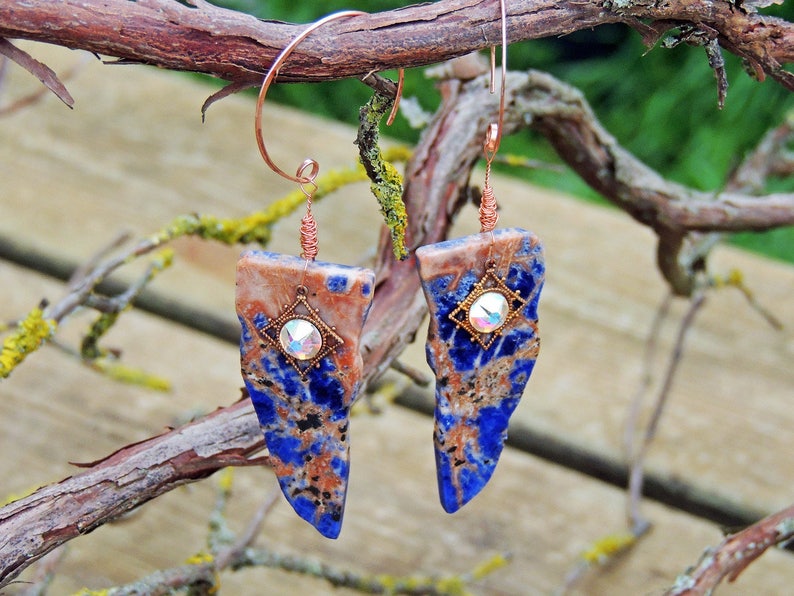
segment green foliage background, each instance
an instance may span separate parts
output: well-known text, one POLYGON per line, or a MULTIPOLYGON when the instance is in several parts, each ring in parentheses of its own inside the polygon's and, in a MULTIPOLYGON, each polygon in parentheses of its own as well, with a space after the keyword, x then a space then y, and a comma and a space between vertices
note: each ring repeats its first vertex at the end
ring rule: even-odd
MULTIPOLYGON (((580 88, 607 129, 630 151, 668 178, 704 190, 719 191, 728 175, 768 129, 782 122, 794 105, 793 96, 771 79, 761 83, 749 77, 736 57, 725 53, 729 85, 725 109, 718 110, 716 82, 702 49, 682 44, 670 50, 657 47, 650 51, 642 45, 639 35, 624 26, 611 25, 558 38, 511 43, 508 68, 516 70, 535 68, 545 70, 580 88)), ((314 85, 275 85, 268 98, 343 121, 357 123, 358 106, 369 100, 371 89, 356 81, 343 81, 314 85)), ((329 0, 321 3, 305 2, 267 2, 263 0, 221 0, 217 3, 267 19, 307 23, 332 12, 347 9, 375 12, 409 5, 403 0, 329 0)), ((735 234, 733 242, 767 255, 794 263, 794 227, 762 233, 735 234)), ((510 171, 535 183, 562 189, 589 200, 604 201, 573 174, 539 170, 518 172, 510 171)), ((504 139, 503 151, 554 162, 559 160, 540 137, 529 132, 504 139)), ((426 110, 432 110, 439 102, 433 86, 427 84, 421 69, 406 72, 405 96, 415 96, 426 110)), ((410 142, 417 141, 419 132, 410 128, 404 119, 398 118, 388 134, 410 142)), ((793 180, 771 180, 768 191, 794 191, 793 180)), ((790 3, 766 11, 794 21, 794 6, 790 3)))

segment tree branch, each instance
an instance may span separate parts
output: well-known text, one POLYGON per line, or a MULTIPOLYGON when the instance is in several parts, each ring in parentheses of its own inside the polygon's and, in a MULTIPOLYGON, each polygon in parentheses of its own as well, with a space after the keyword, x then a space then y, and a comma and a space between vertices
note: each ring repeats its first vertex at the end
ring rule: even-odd
MULTIPOLYGON (((0 37, 31 39, 116 57, 123 61, 151 64, 169 69, 201 72, 237 83, 257 84, 278 53, 303 27, 260 19, 214 6, 202 0, 182 3, 175 0, 74 0, 29 2, 12 0, 0 3, 0 37)), ((491 46, 501 37, 498 3, 475 0, 443 0, 331 23, 314 33, 295 50, 279 74, 280 81, 318 81, 363 76, 372 71, 423 66, 443 61, 491 46)), ((794 91, 794 77, 782 68, 794 58, 794 27, 785 21, 738 9, 733 2, 706 0, 673 0, 661 3, 650 0, 555 1, 547 0, 514 0, 509 6, 508 37, 511 42, 562 35, 608 23, 624 22, 640 30, 649 44, 655 42, 668 28, 688 24, 711 27, 723 47, 749 61, 761 79, 766 73, 794 91)))
POLYGON ((516 118, 531 118, 533 127, 543 134, 561 157, 589 185, 638 221, 652 228, 659 235, 658 262, 661 271, 676 295, 690 296, 695 287, 695 274, 703 268, 706 259, 717 238, 714 234, 695 235, 691 232, 725 232, 741 230, 759 231, 794 224, 794 194, 777 194, 754 196, 732 190, 716 194, 697 190, 666 180, 623 148, 599 123, 580 91, 545 73, 533 71, 527 74, 513 73, 509 78, 514 105, 509 114, 514 126, 516 118))
POLYGON ((0 38, 0 55, 6 57, 19 65, 38 78, 46 88, 50 90, 70 108, 74 106, 74 101, 66 88, 53 71, 45 65, 34 59, 25 52, 16 47, 7 40, 0 38))
POLYGON ((264 440, 248 400, 220 409, 197 421, 145 441, 127 446, 101 460, 92 463, 86 471, 41 489, 0 509, 0 587, 5 585, 31 563, 70 539, 89 532, 130 510, 180 485, 201 479, 226 466, 249 464, 248 456, 264 447, 264 440))
POLYGON ((770 547, 794 539, 794 504, 785 509, 767 517, 741 531, 728 537, 718 546, 706 550, 697 566, 678 578, 675 584, 666 594, 672 596, 711 594, 722 580, 727 577, 729 582, 736 580, 741 573, 770 547))

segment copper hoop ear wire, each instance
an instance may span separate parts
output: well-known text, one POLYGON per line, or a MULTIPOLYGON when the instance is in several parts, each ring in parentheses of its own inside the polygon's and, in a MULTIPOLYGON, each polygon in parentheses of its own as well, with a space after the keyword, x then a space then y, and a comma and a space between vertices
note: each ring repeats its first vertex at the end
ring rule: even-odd
POLYGON ((275 164, 268 153, 264 140, 262 129, 262 114, 265 98, 270 85, 277 75, 281 67, 297 45, 318 28, 327 23, 337 19, 355 16, 362 16, 368 14, 360 11, 341 11, 326 16, 311 24, 289 43, 277 56, 267 73, 261 86, 256 105, 255 118, 255 133, 260 154, 270 169, 284 178, 300 184, 305 193, 304 185, 311 184, 313 185, 319 171, 319 165, 317 161, 310 158, 306 159, 296 172, 295 176, 289 175, 275 164))
MULTIPOLYGON (((267 73, 260 89, 256 105, 255 118, 255 134, 260 153, 267 165, 276 173, 285 178, 301 185, 312 184, 316 178, 319 171, 319 165, 315 160, 307 158, 298 169, 295 176, 289 175, 275 164, 268 153, 264 140, 262 129, 262 111, 267 92, 281 67, 297 45, 318 28, 329 22, 342 18, 368 15, 366 12, 349 10, 330 14, 309 25, 304 31, 292 40, 277 56, 267 73), (310 173, 303 176, 308 168, 310 173)), ((402 93, 404 78, 404 69, 399 69, 396 95, 393 106, 387 121, 387 125, 391 125, 397 113, 402 93)))
MULTIPOLYGON (((258 95, 255 112, 255 135, 261 156, 271 170, 286 179, 297 183, 307 200, 306 213, 301 221, 300 234, 300 242, 302 249, 302 256, 307 262, 315 260, 318 250, 317 226, 311 211, 313 196, 317 189, 316 181, 319 171, 319 162, 308 157, 298 168, 294 177, 290 175, 277 166, 270 156, 265 145, 262 127, 262 114, 264 103, 268 89, 286 60, 298 44, 319 27, 331 21, 342 18, 367 15, 368 13, 360 11, 340 11, 326 16, 311 24, 289 43, 277 56, 266 74, 258 95)), ((396 96, 386 125, 391 125, 396 115, 401 97, 404 78, 404 69, 399 69, 396 96)))
MULTIPOLYGON (((502 59, 500 97, 498 119, 496 123, 490 123, 487 129, 483 148, 486 161, 486 167, 485 178, 479 212, 481 227, 481 233, 491 232, 493 244, 493 231, 498 220, 498 207, 494 193, 490 184, 491 164, 499 148, 501 141, 505 107, 506 69, 507 43, 506 0, 500 0, 501 14, 501 38, 502 46, 501 61, 502 59)), ((491 46, 491 71, 490 93, 494 94, 495 64, 495 46, 491 46)))

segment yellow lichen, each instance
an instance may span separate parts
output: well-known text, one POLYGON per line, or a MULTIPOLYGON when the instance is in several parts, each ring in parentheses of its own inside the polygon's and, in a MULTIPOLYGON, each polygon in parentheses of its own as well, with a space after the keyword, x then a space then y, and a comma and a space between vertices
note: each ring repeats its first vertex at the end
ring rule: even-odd
POLYGON ((711 277, 711 285, 716 288, 731 287, 735 287, 745 291, 746 287, 744 281, 744 276, 741 270, 734 268, 729 271, 727 275, 715 275, 711 277))
POLYGON ((204 552, 200 552, 194 555, 193 555, 184 562, 189 565, 201 565, 210 564, 214 563, 214 557, 212 554, 204 552))
POLYGON ((467 596, 471 593, 466 588, 466 582, 462 577, 456 576, 451 576, 453 577, 442 578, 433 583, 433 587, 440 593, 451 596, 467 596))
MULTIPOLYGON (((189 565, 214 566, 215 562, 215 558, 212 554, 204 552, 200 552, 186 559, 186 564, 189 565)), ((213 585, 209 587, 207 593, 212 594, 218 593, 220 589, 220 575, 217 569, 213 569, 213 585)))
POLYGON ((740 291, 753 309, 763 316, 774 329, 781 330, 784 328, 782 321, 776 317, 773 313, 764 307, 756 298, 754 293, 746 283, 744 276, 741 270, 734 268, 729 271, 727 275, 714 275, 709 278, 708 283, 711 287, 718 289, 729 288, 734 288, 740 291))
MULTIPOLYGON (((218 218, 207 215, 185 215, 178 217, 162 230, 149 239, 153 244, 158 245, 183 236, 197 236, 204 239, 217 241, 226 244, 249 243, 257 243, 264 246, 270 241, 273 226, 280 220, 293 212, 305 203, 306 197, 299 188, 273 203, 264 209, 240 218, 218 218)), ((316 183, 318 188, 313 197, 316 201, 349 184, 366 180, 365 172, 358 168, 331 171, 318 177, 316 183)))
POLYGON ((403 260, 409 255, 405 244, 405 235, 408 223, 406 208, 402 197, 403 189, 402 184, 403 180, 401 175, 391 163, 381 159, 380 180, 371 184, 371 190, 378 202, 386 224, 391 231, 393 252, 396 258, 403 260))
POLYGON ((630 547, 636 542, 637 538, 634 534, 627 532, 607 535, 596 541, 587 551, 583 553, 582 558, 589 564, 604 564, 613 557, 630 547))
POLYGON ((476 567, 471 572, 473 579, 478 580, 506 566, 510 562, 509 557, 501 553, 500 553, 483 562, 476 567))
POLYGON ((217 481, 219 489, 222 493, 227 494, 231 493, 233 483, 234 475, 234 468, 230 467, 226 467, 220 471, 217 477, 217 481))
POLYGON ((14 332, 4 339, 2 349, 0 353, 0 377, 4 378, 8 377, 12 370, 23 361, 31 353, 35 351, 54 334, 57 327, 57 322, 44 316, 43 308, 37 307, 32 310, 25 318, 18 323, 14 332))
POLYGON ((123 383, 138 386, 157 391, 168 392, 172 390, 172 384, 168 379, 148 373, 142 370, 126 366, 119 363, 110 358, 99 358, 90 362, 91 367, 107 376, 111 379, 123 383))
POLYGON ((477 565, 470 573, 440 577, 418 576, 401 577, 383 574, 376 576, 374 583, 382 587, 384 593, 421 592, 429 592, 443 594, 451 596, 465 596, 470 593, 467 589, 467 584, 481 579, 506 565, 509 561, 508 557, 502 554, 497 554, 477 565))

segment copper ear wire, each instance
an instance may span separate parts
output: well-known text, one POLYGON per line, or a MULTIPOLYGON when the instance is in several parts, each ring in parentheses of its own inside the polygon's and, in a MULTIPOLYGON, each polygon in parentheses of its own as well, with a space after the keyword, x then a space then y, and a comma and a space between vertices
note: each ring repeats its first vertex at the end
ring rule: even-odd
MULTIPOLYGON (((336 19, 369 14, 361 11, 340 11, 326 16, 311 24, 279 53, 265 76, 257 100, 255 112, 255 135, 261 156, 271 170, 286 179, 297 183, 306 198, 306 212, 301 221, 300 232, 301 256, 308 262, 314 260, 318 252, 317 226, 311 210, 313 197, 318 187, 316 181, 319 171, 319 162, 309 157, 298 167, 295 176, 289 175, 275 164, 267 150, 262 129, 262 115, 264 103, 268 89, 286 60, 298 44, 319 27, 336 19)), ((404 78, 404 69, 400 68, 398 74, 397 90, 393 106, 386 124, 391 125, 397 113, 402 93, 404 78)))
POLYGON ((368 14, 360 11, 343 11, 331 14, 311 24, 289 43, 277 56, 264 78, 257 100, 255 114, 255 134, 260 154, 270 169, 284 178, 297 183, 306 198, 306 212, 301 220, 300 231, 300 243, 302 250, 301 256, 306 260, 304 275, 309 262, 314 260, 318 253, 318 244, 317 225, 311 210, 313 196, 317 189, 316 179, 319 172, 319 162, 309 157, 298 167, 295 176, 291 176, 278 167, 271 158, 266 147, 262 130, 262 111, 268 89, 283 64, 298 44, 319 27, 333 20, 354 16, 358 16, 368 14))
POLYGON ((318 28, 327 23, 340 18, 366 15, 367 13, 359 11, 341 11, 326 16, 311 24, 289 43, 277 56, 264 78, 257 100, 255 115, 255 133, 260 153, 269 168, 279 175, 288 180, 301 184, 313 183, 319 171, 319 164, 314 160, 309 158, 299 167, 295 176, 291 176, 279 168, 270 157, 265 144, 262 129, 262 111, 267 92, 281 67, 297 45, 318 28), (308 176, 303 177, 303 173, 307 167, 311 167, 308 176))
MULTIPOLYGON (((491 165, 499 148, 501 140, 505 108, 507 45, 506 0, 500 0, 501 16, 501 41, 502 45, 501 62, 501 82, 498 118, 497 123, 490 123, 487 129, 483 148, 486 161, 485 179, 479 212, 481 227, 481 233, 490 232, 492 233, 498 221, 498 208, 494 193, 490 183, 491 165)), ((491 46, 490 93, 495 93, 495 46, 491 46)))

